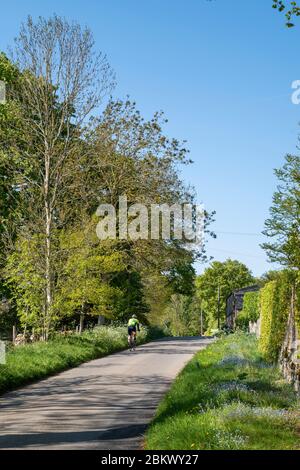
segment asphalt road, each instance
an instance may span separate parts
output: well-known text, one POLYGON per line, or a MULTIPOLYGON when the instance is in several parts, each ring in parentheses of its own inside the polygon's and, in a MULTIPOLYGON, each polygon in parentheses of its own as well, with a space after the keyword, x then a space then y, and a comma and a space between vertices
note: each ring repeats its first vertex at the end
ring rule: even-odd
POLYGON ((197 338, 170 338, 149 343, 139 347, 136 352, 125 351, 92 361, 37 383, 4 395, 0 399, 0 449, 138 449, 142 446, 143 434, 155 411, 159 402, 177 374, 196 351, 205 347, 212 340, 197 338))

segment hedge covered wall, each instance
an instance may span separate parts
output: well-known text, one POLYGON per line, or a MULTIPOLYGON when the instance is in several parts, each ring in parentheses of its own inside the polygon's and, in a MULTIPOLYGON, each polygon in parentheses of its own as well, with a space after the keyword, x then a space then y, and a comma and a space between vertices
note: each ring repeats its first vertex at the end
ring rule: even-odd
POLYGON ((295 319, 297 327, 298 333, 298 337, 300 340, 300 273, 297 273, 297 275, 295 285, 295 319))
POLYGON ((292 287, 295 283, 295 274, 284 270, 277 279, 268 283, 261 289, 259 298, 261 317, 261 329, 259 345, 261 351, 267 360, 274 362, 278 359, 281 347, 283 343, 285 335, 288 317, 291 305, 292 291, 292 287))

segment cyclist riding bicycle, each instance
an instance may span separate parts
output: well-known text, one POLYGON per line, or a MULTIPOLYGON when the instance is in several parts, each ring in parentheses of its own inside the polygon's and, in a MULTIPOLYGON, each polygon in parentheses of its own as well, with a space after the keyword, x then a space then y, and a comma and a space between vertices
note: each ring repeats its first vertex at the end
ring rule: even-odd
POLYGON ((133 314, 129 320, 128 323, 128 342, 130 346, 132 342, 135 343, 136 339, 137 330, 140 331, 140 327, 139 322, 135 314, 133 314))

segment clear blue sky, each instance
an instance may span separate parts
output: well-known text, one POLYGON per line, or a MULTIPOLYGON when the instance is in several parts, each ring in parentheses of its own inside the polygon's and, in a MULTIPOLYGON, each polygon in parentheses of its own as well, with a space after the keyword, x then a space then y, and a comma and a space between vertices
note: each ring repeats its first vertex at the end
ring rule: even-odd
POLYGON ((167 134, 188 141, 194 165, 184 171, 184 177, 196 187, 199 199, 208 209, 217 211, 215 229, 218 233, 218 239, 209 243, 209 253, 221 261, 229 257, 244 261, 258 276, 271 267, 259 245, 263 238, 258 235, 262 230, 276 183, 272 168, 281 166, 286 152, 296 152, 300 115, 300 107, 291 103, 291 82, 300 78, 300 60, 297 53, 297 45, 300 39, 300 20, 297 28, 289 30, 284 27, 284 18, 271 8, 272 0, 211 0, 142 0, 18 0, 9 0, 1 4, 0 31, 0 48, 5 51, 17 33, 21 22, 28 14, 45 16, 56 13, 90 26, 94 33, 97 47, 107 53, 110 62, 116 72, 118 84, 113 96, 123 98, 128 94, 133 98, 144 115, 149 118, 155 110, 164 110, 168 118, 167 134))

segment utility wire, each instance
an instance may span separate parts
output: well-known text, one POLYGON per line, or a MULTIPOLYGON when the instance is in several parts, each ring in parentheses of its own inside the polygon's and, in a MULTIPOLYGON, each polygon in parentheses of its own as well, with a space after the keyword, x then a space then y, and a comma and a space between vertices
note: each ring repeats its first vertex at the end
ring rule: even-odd
POLYGON ((266 258, 262 256, 252 255, 254 254, 243 253, 232 251, 220 249, 212 248, 208 250, 211 251, 213 251, 226 253, 231 254, 238 256, 243 256, 255 258, 261 259, 265 259, 266 258))
POLYGON ((264 235, 261 233, 253 233, 241 232, 237 232, 219 231, 214 231, 214 233, 219 234, 233 235, 244 236, 258 236, 260 237, 264 235))

